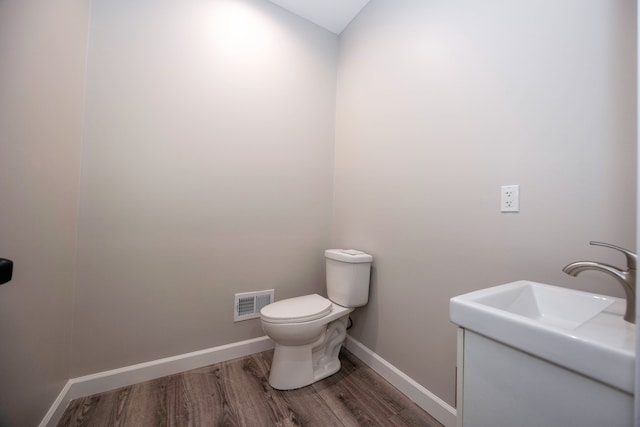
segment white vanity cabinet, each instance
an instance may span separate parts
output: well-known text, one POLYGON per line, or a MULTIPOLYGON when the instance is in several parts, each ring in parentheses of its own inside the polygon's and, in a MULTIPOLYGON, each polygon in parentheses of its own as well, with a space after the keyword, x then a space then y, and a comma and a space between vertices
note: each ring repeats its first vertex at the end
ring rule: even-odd
POLYGON ((458 326, 457 389, 457 405, 458 427, 633 427, 634 406, 635 354, 636 325, 624 320, 625 300, 617 298, 528 281, 520 281, 476 291, 452 298, 450 304, 450 319, 458 326))
POLYGON ((460 328, 458 344, 458 427, 495 427, 500 426, 529 427, 631 427, 633 423, 633 395, 534 356, 470 331, 460 328))

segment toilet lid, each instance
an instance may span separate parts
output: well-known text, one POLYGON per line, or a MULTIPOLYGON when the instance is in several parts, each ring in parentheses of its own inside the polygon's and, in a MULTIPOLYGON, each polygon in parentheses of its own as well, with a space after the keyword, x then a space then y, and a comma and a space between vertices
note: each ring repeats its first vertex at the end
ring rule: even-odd
POLYGON ((300 323, 318 319, 323 317, 330 313, 332 305, 331 301, 317 294, 308 295, 282 300, 268 305, 262 308, 260 313, 263 320, 274 323, 300 323))

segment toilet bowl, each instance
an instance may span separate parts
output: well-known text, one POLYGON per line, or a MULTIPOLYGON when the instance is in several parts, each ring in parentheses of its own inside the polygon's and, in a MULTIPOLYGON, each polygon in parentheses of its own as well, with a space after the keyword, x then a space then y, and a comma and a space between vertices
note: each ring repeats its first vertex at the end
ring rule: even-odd
POLYGON ((369 279, 372 256, 356 250, 328 250, 324 252, 327 259, 327 286, 329 299, 314 294, 286 299, 267 305, 261 309, 261 321, 264 332, 275 342, 275 349, 268 382, 274 389, 289 390, 306 386, 334 374, 340 369, 339 350, 346 337, 346 331, 349 315, 356 307, 366 304, 368 300, 369 279))
POLYGON ((354 309, 342 307, 319 295, 314 294, 281 301, 282 305, 275 303, 265 307, 262 312, 262 326, 266 334, 276 342, 275 350, 270 372, 269 382, 272 387, 281 390, 289 390, 306 386, 335 373, 340 369, 338 354, 346 335, 346 328, 349 314, 354 309), (303 317, 293 317, 287 314, 287 308, 293 304, 314 306, 310 310, 318 310, 318 307, 323 307, 321 315, 317 312, 303 317))

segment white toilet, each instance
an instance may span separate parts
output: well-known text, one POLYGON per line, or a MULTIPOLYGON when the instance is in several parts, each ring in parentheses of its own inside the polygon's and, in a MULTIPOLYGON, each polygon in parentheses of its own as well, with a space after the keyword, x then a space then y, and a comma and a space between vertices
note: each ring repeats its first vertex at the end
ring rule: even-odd
POLYGON ((261 309, 261 321, 264 331, 276 344, 268 383, 274 388, 281 390, 290 390, 306 386, 336 373, 340 368, 338 354, 346 335, 346 330, 349 314, 357 307, 366 305, 368 301, 370 272, 373 256, 360 251, 349 249, 331 249, 325 251, 326 263, 326 278, 328 299, 316 294, 309 295, 282 300, 268 305, 261 309))

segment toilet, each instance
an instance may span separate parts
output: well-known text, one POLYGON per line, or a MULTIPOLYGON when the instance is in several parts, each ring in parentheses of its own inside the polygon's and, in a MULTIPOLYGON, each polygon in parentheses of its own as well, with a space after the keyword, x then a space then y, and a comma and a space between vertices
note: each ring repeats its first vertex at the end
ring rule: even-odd
POLYGON ((349 314, 357 307, 367 305, 369 292, 370 271, 373 257, 361 251, 350 249, 330 249, 325 251, 326 265, 326 282, 328 299, 316 294, 308 295, 286 299, 267 305, 261 309, 260 316, 263 330, 276 344, 268 382, 274 389, 289 390, 306 386, 336 373, 341 368, 338 356, 341 346, 345 339, 349 314))

